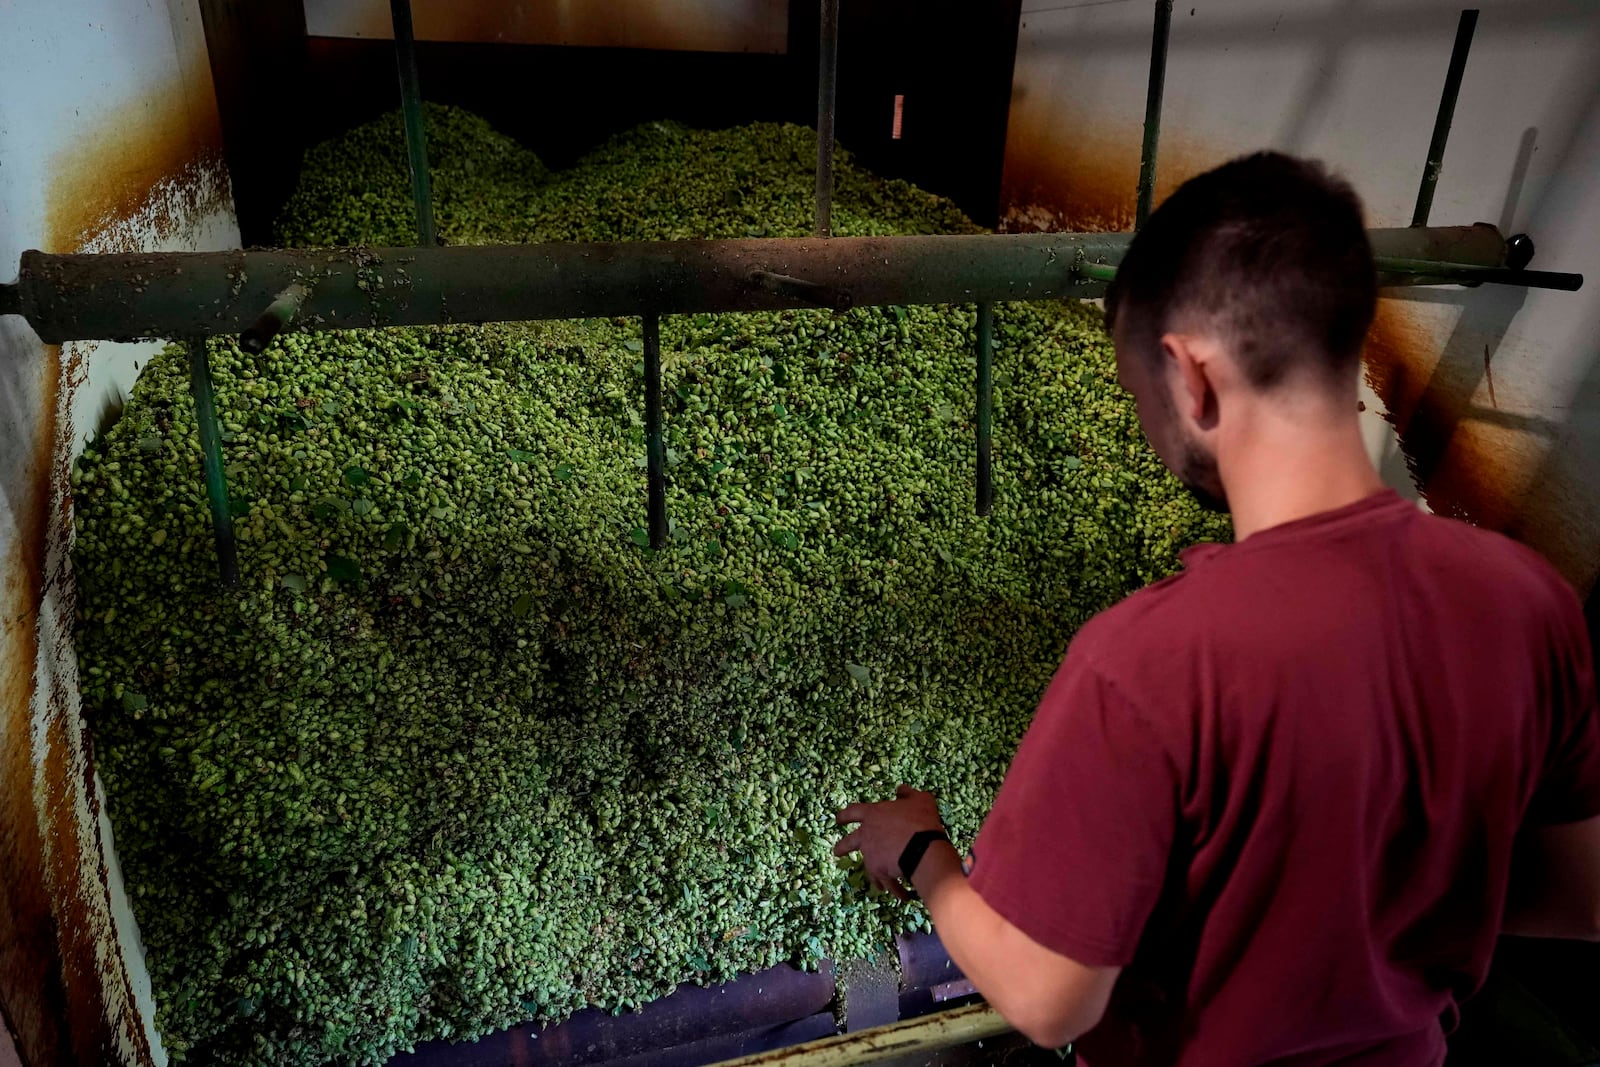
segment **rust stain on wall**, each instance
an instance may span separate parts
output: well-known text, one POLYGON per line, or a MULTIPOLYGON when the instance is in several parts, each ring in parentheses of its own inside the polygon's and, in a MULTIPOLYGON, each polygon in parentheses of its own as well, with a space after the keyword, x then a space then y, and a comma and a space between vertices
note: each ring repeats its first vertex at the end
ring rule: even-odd
MULTIPOLYGON (((1008 129, 1001 195, 1002 228, 1008 232, 1049 231, 1115 232, 1133 230, 1142 147, 1142 128, 1108 130, 1091 118, 1040 107, 1014 104, 1008 129)), ((1166 135, 1159 148, 1155 190, 1157 204, 1190 177, 1224 161, 1226 156, 1166 135)))
POLYGON ((1595 538, 1581 521, 1586 509, 1569 488, 1541 481, 1540 472, 1557 441, 1534 420, 1499 419, 1500 405, 1487 405, 1488 384, 1477 366, 1447 364, 1442 357, 1443 339, 1400 300, 1382 300, 1364 353, 1367 380, 1384 404, 1420 493, 1433 511, 1511 535, 1541 552, 1583 593, 1595 585, 1597 564, 1588 548, 1595 538))
POLYGON ((1492 529, 1506 529, 1515 514, 1519 493, 1538 458, 1517 435, 1474 419, 1472 409, 1476 383, 1454 378, 1441 364, 1439 339, 1395 300, 1382 300, 1368 340, 1365 365, 1368 382, 1383 401, 1389 420, 1395 427, 1412 474, 1425 500, 1436 513, 1462 518, 1492 529))
POLYGON ((136 241, 168 240, 185 221, 206 213, 231 209, 231 194, 223 155, 221 130, 208 71, 181 75, 153 94, 120 104, 52 158, 46 225, 49 252, 136 250, 136 241), (137 233, 124 232, 131 222, 137 224, 137 233))
POLYGON ((0 660, 0 714, 5 715, 5 745, 0 747, 0 814, 0 949, 0 998, 22 1054, 36 1064, 74 1061, 76 1021, 69 1012, 58 960, 59 950, 44 872, 44 849, 34 805, 31 751, 33 688, 38 653, 37 626, 43 593, 52 469, 51 458, 55 441, 59 346, 44 346, 36 394, 39 414, 18 496, 9 500, 19 536, 6 565, 0 596, 4 658, 0 660))
MULTIPOLYGON (((75 391, 83 381, 88 347, 31 346, 25 339, 23 356, 36 362, 39 378, 18 391, 16 413, 23 421, 4 437, 26 458, 12 461, 24 472, 7 502, 18 528, 1 595, 0 705, 6 742, 0 750, 0 998, 26 1062, 149 1063, 152 1054, 109 912, 109 878, 99 833, 93 767, 77 704, 71 662, 73 589, 67 555, 72 519, 69 476, 76 434, 71 416, 75 391)), ((231 194, 210 78, 202 55, 196 71, 181 71, 162 89, 114 107, 52 158, 43 241, 49 251, 130 251, 177 239, 203 216, 231 215, 231 194)))

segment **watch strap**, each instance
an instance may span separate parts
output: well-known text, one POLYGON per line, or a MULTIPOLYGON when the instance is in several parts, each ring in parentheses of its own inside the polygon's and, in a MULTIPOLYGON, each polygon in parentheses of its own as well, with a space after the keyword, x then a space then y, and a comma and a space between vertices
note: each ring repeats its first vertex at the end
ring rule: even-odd
POLYGON ((912 835, 899 857, 898 865, 902 877, 906 882, 910 882, 928 847, 935 841, 950 842, 947 834, 942 830, 929 829, 917 832, 912 835))

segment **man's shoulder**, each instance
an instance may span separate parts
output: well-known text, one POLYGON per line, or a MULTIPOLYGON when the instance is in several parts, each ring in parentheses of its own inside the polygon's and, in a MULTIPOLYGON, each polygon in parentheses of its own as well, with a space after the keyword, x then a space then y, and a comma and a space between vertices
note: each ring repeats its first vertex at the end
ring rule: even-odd
POLYGON ((1465 584, 1504 598, 1507 609, 1517 605, 1539 612, 1582 612, 1574 588, 1549 560, 1533 548, 1505 534, 1476 526, 1455 518, 1420 512, 1412 529, 1436 573, 1448 574, 1465 584))
POLYGON ((1508 626, 1550 624, 1566 629, 1583 612, 1571 584, 1536 550, 1500 533, 1418 510, 1401 524, 1375 528, 1352 542, 1327 541, 1308 557, 1301 546, 1279 544, 1252 551, 1249 545, 1200 545, 1184 555, 1189 567, 1137 591, 1093 617, 1079 630, 1072 649, 1106 676, 1125 676, 1195 656, 1202 646, 1215 654, 1243 642, 1251 653, 1293 639, 1300 629, 1321 631, 1339 615, 1359 613, 1357 585, 1371 598, 1430 596, 1429 589, 1449 589, 1452 604, 1466 599, 1497 606, 1508 626), (1327 577, 1333 566, 1384 577, 1377 582, 1345 583, 1327 577), (1303 610, 1306 598, 1326 600, 1329 616, 1303 610))
POLYGON ((1154 651, 1185 647, 1195 634, 1203 608, 1205 578, 1187 570, 1182 570, 1142 588, 1095 615, 1079 629, 1072 643, 1072 653, 1108 676, 1119 674, 1128 663, 1154 651))

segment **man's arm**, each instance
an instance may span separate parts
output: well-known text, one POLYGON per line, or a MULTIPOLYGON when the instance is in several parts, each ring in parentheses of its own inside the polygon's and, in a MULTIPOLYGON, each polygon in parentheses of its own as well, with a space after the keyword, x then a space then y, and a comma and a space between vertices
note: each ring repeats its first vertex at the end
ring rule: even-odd
POLYGON ((992 908, 970 887, 955 849, 944 842, 934 842, 916 869, 914 883, 953 962, 1004 1018, 1037 1045, 1056 1049, 1077 1039, 1100 1022, 1121 968, 1087 966, 1038 944, 992 908))
POLYGON ((1507 910, 1502 933, 1524 936, 1600 940, 1600 816, 1572 823, 1528 827, 1519 841, 1513 860, 1507 910))
MULTIPOLYGON (((1086 965, 1040 945, 994 909, 970 886, 956 850, 946 842, 934 841, 917 864, 912 880, 951 959, 986 999, 1010 1023, 1036 1044, 1053 1049, 1068 1044, 1099 1023, 1121 968, 1086 965)), ((837 856, 859 851, 870 880, 878 888, 904 898, 898 860, 909 839, 920 830, 943 830, 934 795, 901 785, 894 801, 852 805, 837 814, 840 824, 861 823, 835 846, 837 856)))

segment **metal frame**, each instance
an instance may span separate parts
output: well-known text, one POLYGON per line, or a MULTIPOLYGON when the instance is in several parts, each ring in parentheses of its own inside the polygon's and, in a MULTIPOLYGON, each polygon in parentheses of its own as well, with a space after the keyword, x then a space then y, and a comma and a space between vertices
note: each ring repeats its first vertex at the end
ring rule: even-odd
POLYGON ((1014 1029, 998 1012, 982 1002, 899 1023, 821 1039, 774 1052, 761 1053, 722 1062, 717 1067, 854 1067, 920 1053, 927 1053, 1008 1033, 1014 1029))
MULTIPOLYGON (((659 319, 663 314, 813 307, 835 310, 886 304, 976 304, 976 511, 992 512, 994 302, 1096 297, 1112 279, 1133 234, 1052 234, 949 237, 831 238, 839 0, 823 0, 819 51, 815 239, 438 248, 409 0, 390 0, 418 238, 416 248, 58 256, 24 252, 18 282, 0 285, 0 314, 23 314, 45 342, 173 337, 185 341, 220 574, 225 585, 238 582, 237 550, 206 344, 210 336, 238 335, 243 350, 258 354, 283 330, 643 315, 649 546, 660 549, 667 539, 659 319)), ((1491 226, 1427 227, 1478 12, 1462 11, 1410 228, 1370 231, 1380 285, 1502 284, 1576 291, 1582 276, 1524 269, 1533 250, 1525 234, 1506 239, 1491 226)), ((730 1064, 855 1065, 959 1044, 1011 1030, 998 1013, 980 1004, 891 1026, 836 1037, 730 1064)), ((1172 0, 1155 0, 1144 132, 1136 197, 1136 226, 1149 218, 1154 196, 1172 0)), ((947 995, 964 995, 970 988, 948 985, 947 995)))
MULTIPOLYGON (((237 333, 244 350, 258 353, 278 332, 291 327, 326 329, 633 315, 644 315, 646 366, 648 544, 659 550, 667 537, 658 322, 662 314, 925 303, 977 305, 974 339, 977 360, 976 511, 985 516, 992 510, 992 426, 993 302, 1099 297, 1133 235, 1074 233, 945 237, 831 238, 839 0, 820 0, 815 239, 592 243, 440 248, 436 242, 409 0, 390 0, 419 242, 416 248, 55 256, 24 252, 18 283, 0 286, 0 314, 23 314, 45 342, 178 337, 187 339, 219 561, 225 583, 237 582, 237 568, 204 337, 237 333)), ((1379 283, 1388 286, 1493 283, 1575 291, 1581 275, 1524 270, 1533 244, 1524 234, 1507 241, 1492 227, 1426 227, 1477 14, 1466 10, 1461 17, 1411 229, 1370 231, 1379 283)), ((1136 214, 1138 225, 1148 217, 1153 199, 1172 0, 1156 0, 1136 214)))

